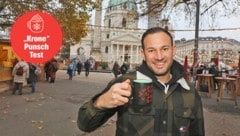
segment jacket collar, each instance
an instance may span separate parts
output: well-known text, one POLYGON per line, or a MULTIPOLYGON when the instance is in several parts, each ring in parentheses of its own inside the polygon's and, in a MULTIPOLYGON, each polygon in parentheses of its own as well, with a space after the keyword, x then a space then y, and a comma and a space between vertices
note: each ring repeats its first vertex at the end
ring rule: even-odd
MULTIPOLYGON (((172 84, 176 82, 180 84, 184 89, 189 90, 190 90, 190 88, 186 80, 183 78, 185 75, 186 74, 184 69, 182 65, 176 61, 174 60, 172 65, 171 68, 172 79, 170 80, 168 84, 172 84)), ((150 80, 157 81, 157 79, 154 74, 148 67, 145 61, 143 61, 142 65, 138 68, 137 73, 137 79, 146 79, 150 80)))

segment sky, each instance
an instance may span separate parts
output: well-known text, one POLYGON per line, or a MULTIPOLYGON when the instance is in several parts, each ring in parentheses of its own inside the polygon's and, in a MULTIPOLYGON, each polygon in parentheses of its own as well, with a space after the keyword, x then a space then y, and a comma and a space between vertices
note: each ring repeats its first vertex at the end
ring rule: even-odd
MULTIPOLYGON (((200 21, 199 26, 200 30, 213 29, 211 28, 219 29, 236 28, 238 29, 231 30, 217 31, 211 32, 207 31, 199 31, 199 37, 206 37, 208 36, 217 37, 219 36, 225 38, 234 39, 238 41, 240 41, 240 15, 233 15, 223 16, 222 13, 225 13, 223 4, 219 2, 211 9, 220 9, 222 10, 218 10, 219 16, 215 17, 217 18, 211 26, 210 28, 209 23, 213 19, 211 18, 206 14, 200 16, 200 21)), ((185 14, 186 13, 177 11, 178 12, 172 12, 171 14, 167 13, 164 14, 170 15, 169 17, 169 21, 171 25, 170 29, 177 30, 186 30, 184 31, 175 31, 175 40, 179 40, 183 38, 188 39, 186 40, 193 39, 194 39, 195 35, 195 25, 194 27, 195 20, 192 20, 192 24, 190 20, 185 20, 185 14)), ((146 17, 141 17, 139 21, 139 28, 143 29, 147 29, 147 17, 145 16, 146 17)), ((103 9, 105 9, 107 8, 109 0, 103 0, 103 9)), ((218 0, 201 0, 201 4, 202 3, 206 2, 213 3, 218 0)), ((93 11, 92 24, 94 24, 94 13, 93 11)), ((0 30, 0 35, 4 35, 5 33, 1 31, 0 30)), ((184 5, 183 4, 177 7, 180 8, 184 5)), ((204 10, 201 8, 200 13, 204 10)), ((105 14, 105 11, 103 10, 103 15, 105 14)), ((229 1, 225 0, 225 3, 229 1)), ((103 19, 102 21, 102 26, 103 24, 103 19)))
MULTIPOLYGON (((234 15, 224 16, 220 13, 222 12, 223 14, 224 10, 217 11, 221 14, 215 17, 218 19, 215 19, 214 23, 209 26, 209 20, 211 23, 212 18, 210 18, 207 14, 205 15, 200 16, 200 20, 199 25, 200 30, 213 29, 211 28, 218 29, 239 28, 237 29, 232 30, 216 31, 212 32, 208 31, 199 31, 199 37, 205 37, 209 36, 213 37, 217 37, 219 36, 225 38, 234 39, 240 41, 240 15, 234 15)), ((195 18, 190 24, 191 20, 185 20, 185 16, 184 12, 180 13, 176 12, 175 14, 170 14, 169 21, 173 30, 186 30, 184 31, 175 31, 175 40, 179 40, 183 38, 187 39, 194 39, 195 35, 195 31, 194 33, 195 27, 195 18), (190 30, 192 31, 187 31, 190 30)), ((147 29, 147 17, 144 17, 139 19, 139 28, 147 29)), ((215 8, 222 9, 223 4, 222 3, 218 3, 212 8, 214 9, 215 8)), ((110 0, 103 0, 103 8, 106 8, 108 5, 108 1, 110 0)), ((214 2, 211 0, 201 0, 202 4, 205 1, 214 2)), ((203 9, 200 9, 200 13, 202 13, 203 9)), ((104 10, 103 13, 104 15, 104 10)))
MULTIPOLYGON (((218 29, 225 29, 221 31, 199 31, 199 37, 205 37, 209 36, 213 37, 217 37, 219 36, 225 38, 234 39, 240 41, 240 22, 239 17, 235 16, 231 16, 227 17, 219 17, 216 22, 215 22, 213 27, 205 26, 204 25, 204 18, 200 18, 200 24, 199 26, 200 30, 213 29, 211 28, 218 29), (225 30, 227 29, 229 29, 230 28, 239 28, 237 29, 231 30, 225 30)), ((183 38, 190 39, 194 39, 195 35, 195 32, 193 31, 189 31, 185 32, 175 32, 175 39, 177 40, 183 38)), ((173 25, 174 29, 189 30, 195 30, 195 26, 190 26, 187 24, 182 20, 178 23, 173 23, 173 25)))

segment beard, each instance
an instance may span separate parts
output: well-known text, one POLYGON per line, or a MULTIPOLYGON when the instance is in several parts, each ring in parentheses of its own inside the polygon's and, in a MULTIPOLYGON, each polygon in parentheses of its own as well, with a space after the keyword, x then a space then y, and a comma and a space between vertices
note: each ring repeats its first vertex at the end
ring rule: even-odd
POLYGON ((158 70, 155 66, 155 69, 153 65, 152 67, 150 63, 148 64, 147 62, 147 64, 149 68, 154 74, 156 76, 165 76, 169 74, 170 72, 171 67, 173 63, 173 60, 166 68, 165 70, 159 71, 158 70))
POLYGON ((168 68, 168 70, 162 73, 157 73, 153 71, 156 76, 164 76, 168 74, 169 72, 170 74, 170 70, 168 68))

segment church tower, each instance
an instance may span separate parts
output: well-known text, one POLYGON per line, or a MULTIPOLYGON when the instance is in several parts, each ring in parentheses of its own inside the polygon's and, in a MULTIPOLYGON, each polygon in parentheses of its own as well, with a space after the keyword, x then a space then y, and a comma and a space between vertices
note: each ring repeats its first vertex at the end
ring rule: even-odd
POLYGON ((135 20, 133 16, 131 16, 131 13, 134 13, 137 9, 135 2, 135 0, 109 0, 109 2, 105 17, 104 22, 105 26, 110 27, 130 28, 137 28, 138 20, 135 20))
POLYGON ((92 39, 91 43, 92 41, 91 54, 90 52, 91 57, 92 57, 99 61, 101 58, 101 50, 100 52, 101 48, 101 27, 102 23, 101 25, 102 15, 102 0, 97 0, 97 3, 100 5, 98 6, 100 7, 96 8, 95 15, 94 24, 96 27, 95 26, 92 32, 92 39))
POLYGON ((100 25, 101 27, 102 12, 102 0, 97 0, 97 4, 98 2, 100 6, 97 8, 96 7, 95 18, 95 24, 96 28, 95 26, 96 29, 94 29, 94 32, 93 36, 94 34, 93 41, 93 48, 96 48, 97 49, 101 47, 100 43, 101 39, 101 29, 100 25))
MULTIPOLYGON (((143 61, 140 54, 141 49, 141 45, 140 41, 144 30, 138 28, 138 19, 134 18, 134 16, 137 11, 137 7, 134 0, 109 0, 107 8, 102 9, 102 6, 95 10, 95 27, 93 27, 88 35, 84 37, 81 43, 71 48, 71 52, 73 52, 71 55, 72 58, 74 58, 78 55, 73 54, 76 49, 80 49, 84 50, 84 54, 86 59, 91 58, 95 60, 99 64, 107 64, 110 69, 112 68, 111 63, 117 60, 121 66, 122 63, 128 63, 130 68, 133 68, 143 61), (103 19, 102 13, 105 9, 106 11, 103 19), (102 20, 104 21, 102 25, 102 20)), ((98 2, 102 4, 102 0, 98 0, 98 2)))
MULTIPOLYGON (((152 12, 149 16, 148 14, 148 28, 150 28, 154 27, 159 26, 158 22, 159 22, 158 14, 154 14, 152 12)), ((151 1, 148 1, 147 6, 150 11, 150 7, 151 9, 153 5, 152 5, 151 1)))

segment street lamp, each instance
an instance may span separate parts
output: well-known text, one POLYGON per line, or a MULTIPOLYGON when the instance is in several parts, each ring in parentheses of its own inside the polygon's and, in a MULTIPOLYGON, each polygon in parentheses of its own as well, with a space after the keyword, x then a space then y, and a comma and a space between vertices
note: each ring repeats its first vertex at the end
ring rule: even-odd
POLYGON ((200 12, 199 14, 200 10, 200 0, 197 0, 196 3, 196 15, 195 30, 195 34, 194 49, 194 53, 193 68, 193 80, 195 84, 196 81, 196 75, 198 60, 198 48, 199 32, 199 16, 200 12))

